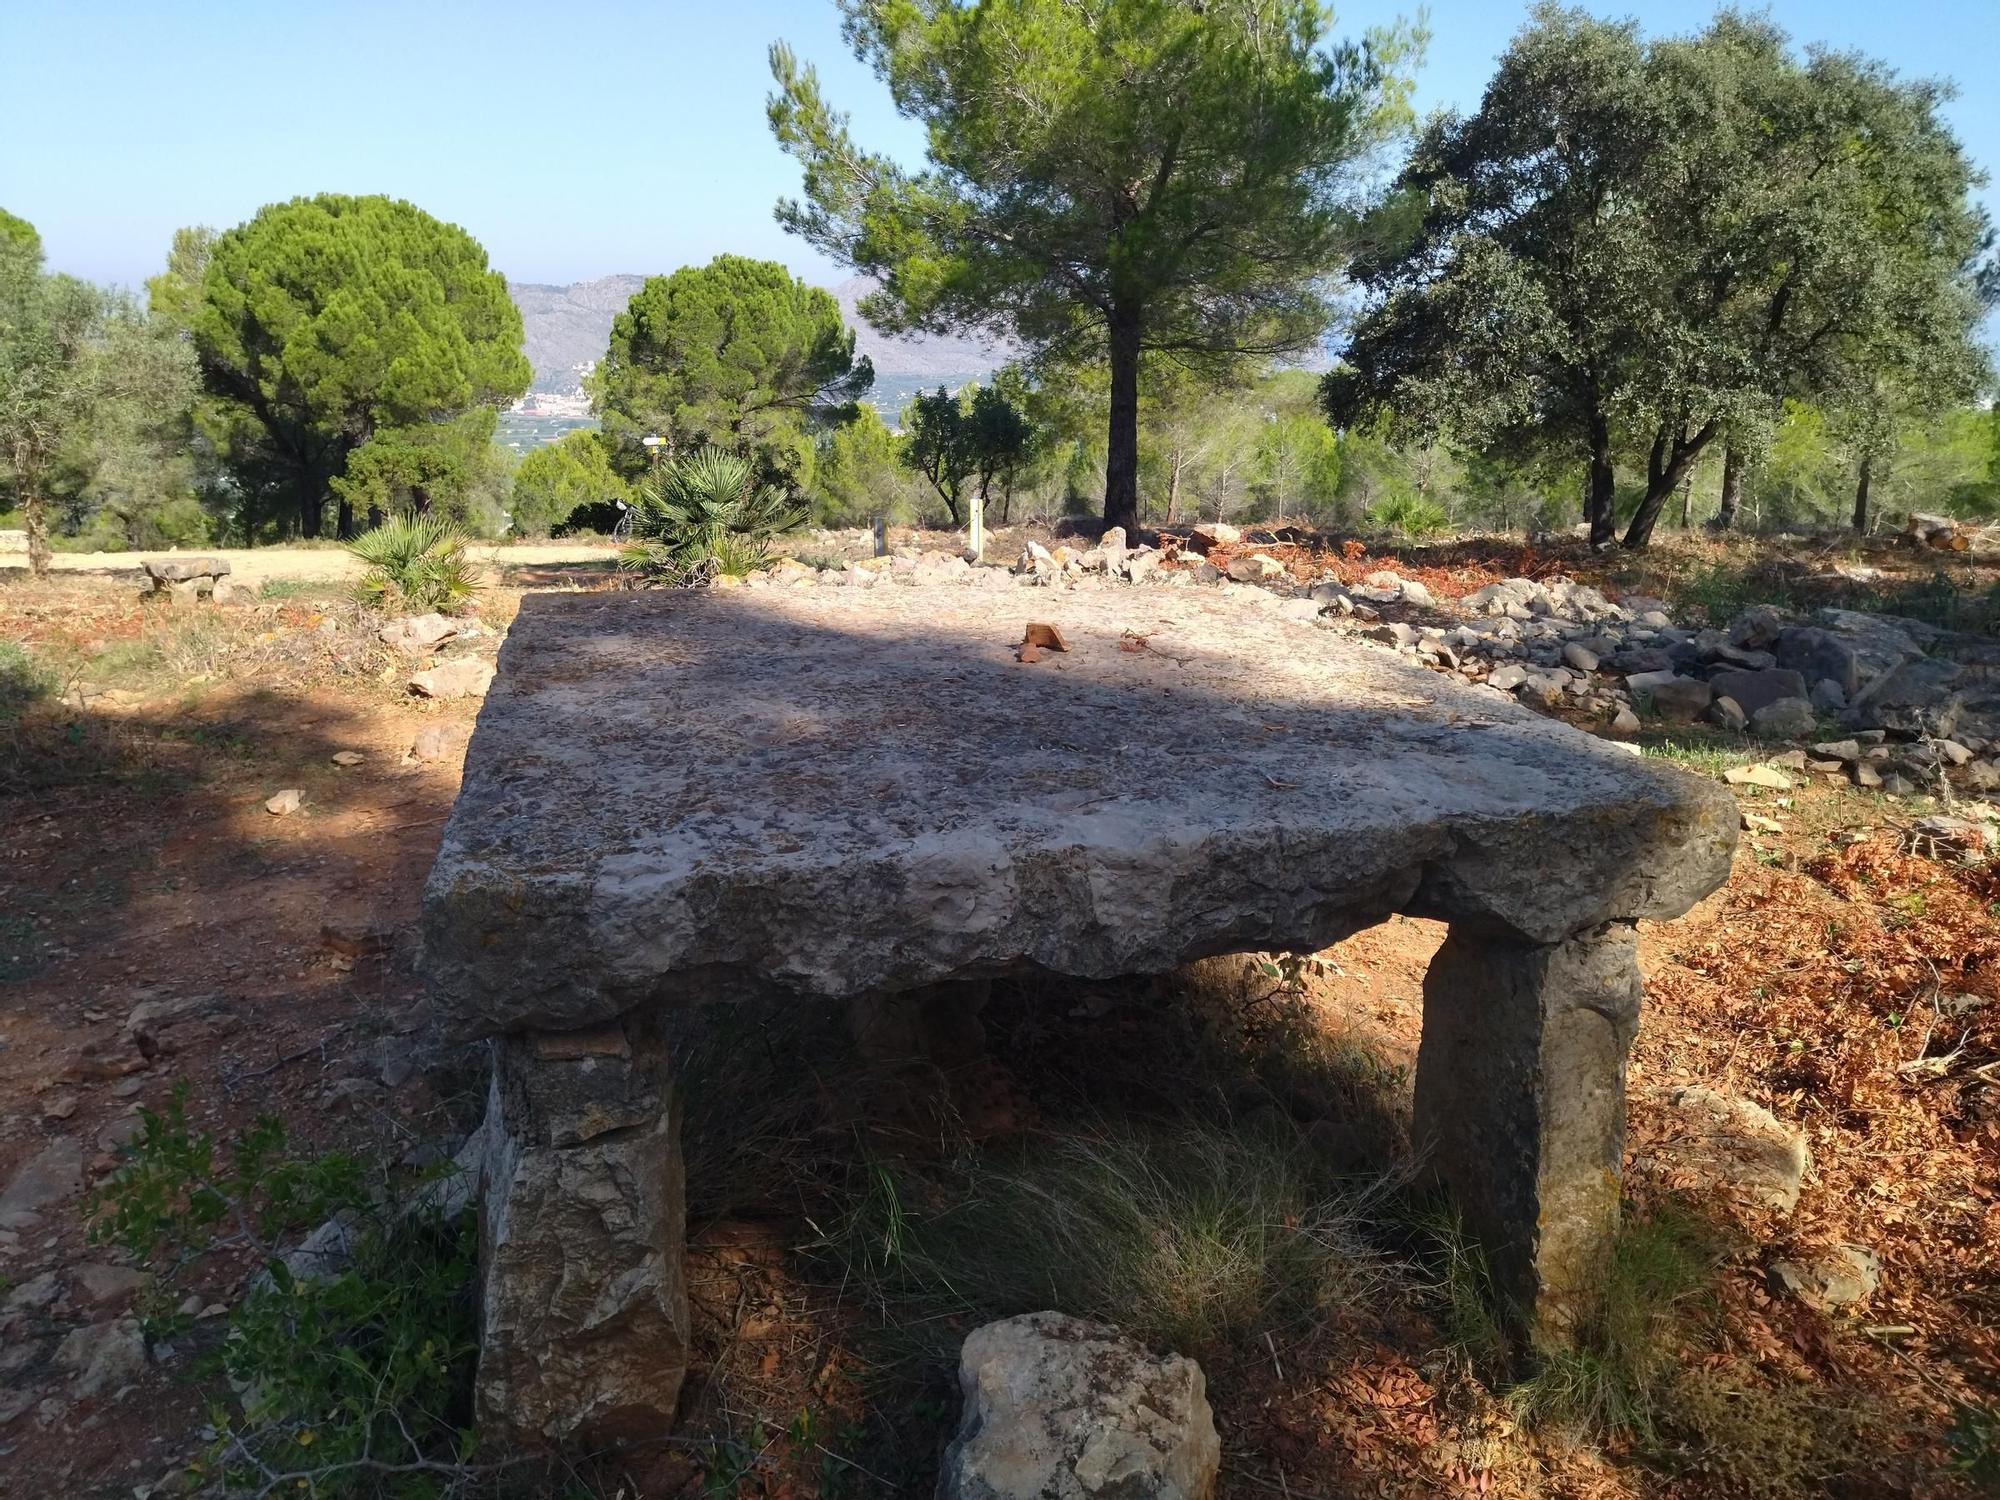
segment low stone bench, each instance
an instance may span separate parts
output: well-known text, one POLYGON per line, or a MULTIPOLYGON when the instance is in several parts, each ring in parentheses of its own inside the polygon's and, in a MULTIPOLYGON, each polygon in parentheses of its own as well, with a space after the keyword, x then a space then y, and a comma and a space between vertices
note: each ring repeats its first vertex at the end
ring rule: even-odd
POLYGON ((223 580, 231 573, 231 565, 227 559, 210 556, 175 557, 145 560, 141 565, 151 582, 150 595, 167 595, 174 605, 192 605, 204 597, 215 599, 227 594, 229 587, 223 580))
POLYGON ((1642 997, 1632 924, 1677 916, 1727 877, 1738 816, 1727 791, 1322 630, 1261 590, 1225 588, 1024 590, 973 584, 528 596, 505 645, 425 897, 423 965, 434 1000, 461 1035, 495 1039, 482 1193, 481 1424, 527 1445, 658 1436, 671 1423, 687 1342, 679 1140, 663 1018, 674 1007, 775 996, 856 1000, 878 1020, 901 1004, 914 1027, 1009 972, 1099 977, 1168 970, 1204 956, 1250 950, 1317 950, 1399 911, 1445 919, 1450 931, 1427 979, 1415 1098, 1417 1136, 1522 1316, 1557 1331, 1602 1272, 1619 1204, 1625 1065, 1642 997), (1013 649, 1029 619, 1056 624, 1071 649, 1022 662, 1013 649))

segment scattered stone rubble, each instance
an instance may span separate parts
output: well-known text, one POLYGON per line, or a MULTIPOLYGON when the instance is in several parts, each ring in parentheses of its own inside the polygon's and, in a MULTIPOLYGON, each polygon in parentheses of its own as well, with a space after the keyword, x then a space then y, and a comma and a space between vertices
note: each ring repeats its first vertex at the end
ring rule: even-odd
POLYGON ((1939 791, 1948 770, 1962 791, 2000 791, 2000 642, 1946 631, 1918 620, 1827 607, 1801 618, 1764 604, 1748 609, 1723 630, 1676 624, 1663 600, 1631 594, 1615 602, 1598 589, 1563 578, 1502 580, 1453 601, 1385 568, 1353 587, 1325 579, 1298 585, 1285 565, 1262 551, 1236 552, 1219 568, 1206 559, 1212 548, 1241 546, 1243 533, 1223 523, 1201 523, 1186 538, 1165 534, 1160 548, 1130 545, 1122 528, 1108 530, 1094 547, 1026 543, 1009 574, 948 554, 907 549, 822 572, 788 559, 749 584, 871 587, 879 583, 959 582, 979 587, 1065 587, 1093 577, 1178 588, 1225 582, 1252 585, 1282 614, 1375 642, 1438 672, 1509 695, 1532 708, 1597 720, 1614 734, 1634 734, 1648 723, 1711 725, 1775 743, 1815 744, 1805 769, 1899 796, 1939 791))

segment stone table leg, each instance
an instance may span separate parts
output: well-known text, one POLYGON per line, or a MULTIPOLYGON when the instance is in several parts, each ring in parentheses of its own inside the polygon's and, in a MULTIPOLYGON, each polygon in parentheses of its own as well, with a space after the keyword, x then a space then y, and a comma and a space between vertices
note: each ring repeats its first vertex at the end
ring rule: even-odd
POLYGON ((1632 928, 1617 924, 1547 947, 1517 944, 1454 926, 1427 973, 1415 1095, 1416 1140, 1451 1193, 1471 1235, 1485 1250, 1497 1290, 1530 1325, 1557 1334, 1569 1325, 1601 1279, 1617 1222, 1625 1116, 1626 1055, 1635 1036, 1642 992, 1632 928))
POLYGON ((670 1431, 687 1360, 688 1314, 682 1267, 686 1216, 678 1112, 665 1044, 657 1028, 627 1019, 593 1031, 508 1036, 496 1041, 480 1214, 480 1347, 476 1391, 480 1427, 516 1447, 655 1439, 670 1431))

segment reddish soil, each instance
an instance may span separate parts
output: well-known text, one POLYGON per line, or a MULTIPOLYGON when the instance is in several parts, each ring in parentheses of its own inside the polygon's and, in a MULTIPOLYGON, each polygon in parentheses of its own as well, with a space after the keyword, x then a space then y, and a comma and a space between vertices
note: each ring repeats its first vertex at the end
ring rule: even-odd
MULTIPOLYGON (((102 1182, 138 1107, 159 1108, 184 1078, 196 1122, 224 1133, 274 1111, 303 1136, 400 1150, 467 1111, 421 1076, 385 1086, 380 1065, 420 1023, 410 965, 418 899, 452 795, 474 707, 406 699, 395 662, 329 599, 257 605, 181 670, 154 663, 120 678, 132 686, 0 727, 0 1182, 57 1135, 85 1141, 88 1180, 102 1182), (148 1056, 124 1032, 135 1004, 214 995, 148 1056), (450 737, 447 758, 427 765, 406 758, 418 731, 435 725, 450 737), (274 818, 263 800, 285 786, 304 790, 300 812, 274 818)), ((1746 841, 1731 883, 1683 922, 1642 934, 1649 1000, 1633 1068, 1633 1151, 1641 1157, 1666 1124, 1658 1090, 1691 1081, 1746 1095, 1807 1130, 1814 1165, 1791 1220, 1741 1224, 1745 1243, 1716 1295, 1705 1354, 1775 1382, 1803 1380, 1893 1414, 1874 1451, 1830 1492, 1852 1495, 1954 1494, 1942 1439, 1957 1403, 2000 1401, 2000 878, 1991 864, 1963 865, 1902 852, 1906 809, 1824 785, 1789 798, 1744 794, 1783 828, 1746 841), (1772 1257, 1848 1241, 1871 1245, 1883 1259, 1883 1290, 1856 1314, 1822 1315, 1768 1295, 1762 1271, 1772 1257)), ((1225 1495, 1726 1496, 1693 1462, 1672 1476, 1581 1442, 1526 1434, 1445 1355, 1432 1318, 1416 1309, 1271 1344, 1268 1360, 1208 1372, 1226 1447, 1225 1495)), ((733 1493, 782 1497, 885 1492, 853 1465, 839 1428, 864 1416, 865 1378, 845 1337, 847 1313, 793 1263, 800 1226, 751 1217, 710 1227, 689 1255, 699 1351, 689 1409, 762 1437, 759 1460, 733 1493)), ((33 1345, 21 1379, 59 1401, 0 1426, 0 1494, 129 1495, 196 1452, 207 1399, 183 1350, 115 1397, 72 1401, 50 1358, 63 1331, 93 1314, 59 1308, 57 1317, 16 1319, 8 1336, 33 1345)), ((1343 943, 1311 993, 1325 1021, 1392 1066, 1414 1062, 1422 972, 1441 930, 1401 919, 1343 943)), ((0 641, 23 641, 39 660, 83 663, 181 627, 138 608, 122 584, 73 579, 0 587, 0 641)), ((89 1246, 75 1199, 0 1249, 1 1290, 111 1253, 89 1246)), ((1340 556, 1341 577, 1389 565, 1449 596, 1529 567, 1520 549, 1427 565, 1340 556)), ((689 1450, 620 1471, 634 1496, 703 1495, 705 1460, 689 1450)), ((1640 1172, 1630 1182, 1640 1210, 1700 1189, 1640 1172)), ((225 1301, 249 1266, 216 1266, 205 1292, 225 1301)), ((482 618, 504 622, 516 596, 496 589, 482 618)))

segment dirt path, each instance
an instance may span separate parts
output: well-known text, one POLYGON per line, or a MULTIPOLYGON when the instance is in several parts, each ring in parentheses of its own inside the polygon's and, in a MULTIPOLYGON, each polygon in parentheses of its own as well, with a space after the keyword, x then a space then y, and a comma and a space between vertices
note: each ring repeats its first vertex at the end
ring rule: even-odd
MULTIPOLYGON (((137 572, 144 561, 166 556, 174 550, 185 550, 187 555, 217 556, 229 561, 233 580, 258 583, 275 579, 309 581, 346 579, 359 575, 362 565, 342 548, 330 547, 273 547, 250 549, 164 549, 137 551, 56 554, 52 562, 55 570, 91 573, 137 572)), ((607 544, 514 544, 473 546, 469 551, 476 561, 504 569, 515 567, 607 563, 616 556, 616 548, 607 544)), ((0 569, 26 569, 25 554, 0 554, 0 569)))

